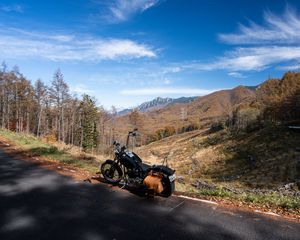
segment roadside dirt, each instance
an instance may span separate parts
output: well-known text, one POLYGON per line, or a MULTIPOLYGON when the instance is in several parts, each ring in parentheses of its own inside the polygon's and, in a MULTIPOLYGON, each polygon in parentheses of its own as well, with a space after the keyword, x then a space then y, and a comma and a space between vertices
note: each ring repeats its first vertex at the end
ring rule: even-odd
MULTIPOLYGON (((17 146, 12 142, 0 136, 0 146, 3 151, 12 157, 33 163, 41 167, 54 171, 58 172, 58 173, 72 178, 77 181, 84 181, 88 182, 92 184, 105 184, 100 180, 102 179, 99 175, 91 173, 82 169, 71 166, 67 164, 60 163, 45 157, 37 156, 32 156, 32 153, 17 146)), ((219 206, 227 208, 233 211, 237 210, 237 209, 250 212, 255 212, 261 214, 267 215, 272 218, 284 218, 288 220, 293 221, 300 222, 300 210, 296 213, 291 213, 279 208, 275 209, 270 209, 265 206, 258 205, 241 202, 228 199, 223 199, 215 197, 201 196, 201 199, 203 199, 211 201, 216 202, 219 206)), ((175 192, 174 195, 179 196, 181 195, 198 199, 200 197, 184 192, 175 192)), ((126 190, 118 188, 121 191, 126 191, 126 190)))

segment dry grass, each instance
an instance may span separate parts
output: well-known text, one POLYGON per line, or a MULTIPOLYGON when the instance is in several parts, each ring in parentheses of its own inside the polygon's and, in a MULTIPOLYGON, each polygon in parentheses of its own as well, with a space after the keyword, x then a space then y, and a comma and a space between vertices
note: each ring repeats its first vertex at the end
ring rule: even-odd
POLYGON ((59 162, 71 165, 80 168, 84 169, 92 173, 97 172, 102 161, 108 158, 108 156, 88 154, 81 151, 78 147, 65 144, 61 142, 49 143, 43 139, 36 137, 32 135, 21 133, 17 133, 7 130, 0 130, 0 135, 12 142, 18 147, 23 150, 28 152, 35 156, 41 156, 59 162))
POLYGON ((167 138, 139 148, 137 151, 145 160, 154 164, 161 163, 164 157, 168 157, 168 162, 170 166, 176 169, 177 175, 184 176, 186 183, 191 183, 198 179, 209 181, 222 186, 242 188, 242 189, 261 188, 266 188, 273 189, 295 180, 297 174, 295 165, 296 160, 300 158, 300 153, 296 150, 300 142, 300 134, 288 131, 284 128, 272 128, 264 129, 248 134, 241 134, 233 135, 229 132, 225 131, 209 134, 204 130, 199 130, 167 138))

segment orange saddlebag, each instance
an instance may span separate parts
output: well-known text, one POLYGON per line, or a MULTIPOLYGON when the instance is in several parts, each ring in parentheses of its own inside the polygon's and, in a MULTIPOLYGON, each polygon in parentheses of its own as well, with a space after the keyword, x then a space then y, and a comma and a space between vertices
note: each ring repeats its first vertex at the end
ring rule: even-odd
POLYGON ((161 174, 153 173, 152 170, 144 180, 144 185, 146 185, 147 186, 149 190, 153 190, 155 192, 153 193, 159 194, 164 190, 162 182, 162 178, 163 176, 161 174))

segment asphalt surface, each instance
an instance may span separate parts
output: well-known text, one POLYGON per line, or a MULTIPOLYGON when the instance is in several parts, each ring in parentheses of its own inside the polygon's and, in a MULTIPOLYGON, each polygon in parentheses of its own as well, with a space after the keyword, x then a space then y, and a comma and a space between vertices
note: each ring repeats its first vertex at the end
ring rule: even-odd
POLYGON ((280 218, 276 219, 259 214, 226 209, 216 205, 193 201, 176 197, 172 197, 167 199, 158 197, 150 199, 104 184, 80 183, 52 171, 41 168, 36 165, 9 157, 0 149, 0 240, 16 239, 21 240, 26 239, 37 240, 49 239, 58 240, 78 239, 82 240, 115 239, 197 239, 273 239, 300 239, 300 224, 284 220, 280 218))

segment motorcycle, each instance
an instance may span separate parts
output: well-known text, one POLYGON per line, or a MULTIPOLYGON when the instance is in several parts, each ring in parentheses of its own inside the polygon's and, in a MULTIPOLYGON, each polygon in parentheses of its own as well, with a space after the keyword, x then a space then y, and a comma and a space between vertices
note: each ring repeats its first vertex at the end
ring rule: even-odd
POLYGON ((121 144, 116 141, 113 141, 115 158, 112 160, 108 159, 101 165, 100 170, 103 176, 106 181, 112 184, 118 184, 123 182, 124 186, 128 186, 136 188, 142 188, 152 195, 158 195, 163 197, 167 197, 171 196, 175 189, 175 171, 167 166, 163 165, 155 165, 151 166, 144 163, 136 153, 129 151, 127 147, 130 137, 137 137, 137 129, 128 133, 126 146, 121 146, 121 144))

